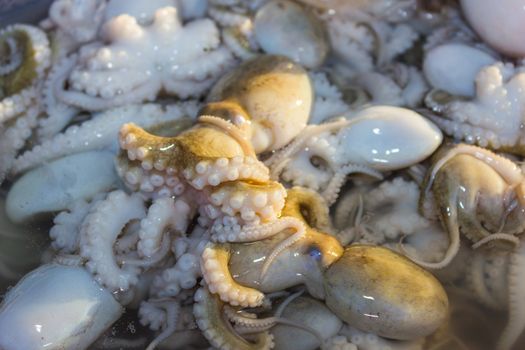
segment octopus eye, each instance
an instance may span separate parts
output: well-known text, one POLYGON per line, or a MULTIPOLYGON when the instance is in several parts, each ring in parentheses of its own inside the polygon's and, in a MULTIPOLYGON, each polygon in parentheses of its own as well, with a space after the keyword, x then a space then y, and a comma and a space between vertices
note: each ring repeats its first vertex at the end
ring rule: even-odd
POLYGON ((325 170, 329 168, 329 167, 326 161, 322 157, 315 155, 314 155, 310 157, 310 163, 316 168, 321 170, 325 170))
POLYGON ((311 246, 308 250, 308 255, 313 259, 316 261, 320 261, 322 258, 322 253, 318 246, 311 246))

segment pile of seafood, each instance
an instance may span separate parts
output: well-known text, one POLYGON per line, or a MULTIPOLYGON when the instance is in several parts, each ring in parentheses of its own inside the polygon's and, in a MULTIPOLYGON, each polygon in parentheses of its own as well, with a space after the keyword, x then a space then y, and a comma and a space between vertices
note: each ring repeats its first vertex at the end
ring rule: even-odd
POLYGON ((65 349, 265 349, 336 350, 519 349, 520 336, 525 328, 525 247, 520 244, 525 225, 525 174, 521 165, 525 150, 525 12, 522 1, 324 0, 54 0, 45 19, 37 24, 13 24, 0 29, 0 286, 5 293, 0 308, 0 349, 8 350, 65 349))

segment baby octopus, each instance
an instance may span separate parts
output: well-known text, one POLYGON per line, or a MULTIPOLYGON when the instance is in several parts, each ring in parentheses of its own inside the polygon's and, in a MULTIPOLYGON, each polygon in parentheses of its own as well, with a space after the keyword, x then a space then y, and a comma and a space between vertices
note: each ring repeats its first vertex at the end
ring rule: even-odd
POLYGON ((309 294, 325 301, 327 306, 342 320, 356 327, 385 337, 402 340, 422 337, 435 331, 447 315, 448 301, 444 290, 433 276, 403 257, 385 248, 361 245, 353 245, 344 249, 334 237, 318 231, 328 219, 328 210, 316 210, 319 206, 327 207, 323 199, 317 192, 297 187, 289 190, 282 214, 303 221, 307 232, 271 262, 265 274, 266 261, 283 239, 292 233, 285 229, 272 237, 249 244, 243 243, 209 243, 202 255, 201 267, 206 284, 195 294, 194 312, 198 325, 213 346, 222 349, 267 349, 272 347, 272 337, 264 331, 268 328, 267 320, 241 319, 240 307, 259 307, 264 301, 264 293, 270 293, 301 284, 305 285, 309 294), (244 329, 249 326, 249 333, 258 333, 253 344, 242 338, 229 323, 228 319, 244 329))
MULTIPOLYGON (((197 124, 174 137, 162 137, 152 135, 132 124, 123 125, 120 132, 120 144, 125 153, 121 155, 118 164, 118 172, 129 187, 150 197, 176 196, 189 206, 188 216, 198 210, 200 215, 199 224, 210 229, 213 240, 223 242, 248 242, 262 239, 288 228, 293 228, 297 233, 282 243, 268 260, 268 264, 283 249, 305 234, 304 224, 295 218, 280 215, 286 193, 284 187, 280 183, 270 180, 268 168, 256 158, 256 152, 272 150, 290 141, 306 124, 311 105, 312 93, 310 83, 306 72, 287 58, 276 56, 263 56, 245 64, 219 81, 209 97, 220 101, 208 104, 201 112, 197 124)), ((161 246, 162 237, 148 237, 154 243, 141 244, 149 247, 147 257, 161 246)))
POLYGON ((183 25, 178 16, 177 7, 168 6, 156 10, 150 25, 141 25, 135 17, 125 14, 110 19, 101 27, 101 35, 104 42, 96 42, 82 47, 77 55, 71 56, 72 66, 64 76, 49 86, 55 89, 57 99, 69 105, 88 110, 100 110, 123 105, 154 100, 161 91, 184 98, 202 95, 224 71, 232 66, 233 58, 228 50, 220 44, 218 31, 213 21, 206 19, 199 19, 183 25))
POLYGON ((424 267, 438 269, 447 266, 458 252, 461 232, 474 243, 474 249, 490 241, 499 240, 510 242, 515 245, 519 245, 519 240, 515 235, 521 234, 525 230, 524 193, 525 188, 524 176, 520 168, 513 162, 488 150, 473 146, 460 144, 450 148, 444 148, 437 154, 435 163, 428 172, 423 184, 423 189, 420 199, 420 209, 426 217, 439 216, 450 237, 450 244, 442 261, 435 263, 431 263, 420 261, 415 261, 424 267))

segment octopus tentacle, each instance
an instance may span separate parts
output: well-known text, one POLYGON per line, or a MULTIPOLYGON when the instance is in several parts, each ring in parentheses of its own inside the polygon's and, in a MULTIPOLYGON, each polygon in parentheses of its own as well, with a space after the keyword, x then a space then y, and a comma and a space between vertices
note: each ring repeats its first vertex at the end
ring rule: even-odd
POLYGON ((249 342, 241 337, 233 331, 231 326, 224 318, 222 314, 223 304, 217 296, 210 294, 204 286, 198 290, 195 294, 194 314, 199 327, 212 346, 222 350, 230 349, 247 350, 267 350, 273 348, 273 337, 266 332, 260 333, 256 335, 256 339, 254 343, 249 342))
POLYGON ((77 107, 86 110, 100 111, 130 104, 134 104, 138 101, 153 101, 156 96, 156 92, 160 90, 161 86, 160 81, 152 80, 150 82, 146 83, 139 87, 128 93, 116 96, 110 99, 92 96, 80 92, 64 90, 64 88, 56 90, 56 94, 59 100, 69 105, 77 107))
POLYGON ((290 326, 301 329, 310 333, 318 339, 321 344, 324 340, 319 332, 307 326, 299 324, 300 323, 288 319, 276 316, 261 319, 257 319, 255 315, 243 312, 240 312, 227 305, 224 308, 224 314, 229 320, 235 323, 235 331, 240 334, 246 334, 259 333, 270 329, 277 324, 281 324, 290 326))
POLYGON ((12 126, 5 130, 0 137, 0 161, 0 185, 16 163, 16 155, 19 150, 23 148, 27 140, 32 134, 31 130, 37 125, 37 120, 40 110, 38 107, 32 107, 14 121, 12 126))
POLYGON ((525 290, 525 245, 521 244, 519 248, 515 249, 511 255, 508 278, 508 286, 509 295, 508 300, 509 304, 508 309, 508 321, 498 342, 497 347, 498 350, 503 350, 511 348, 525 328, 525 304, 523 301, 525 298, 524 294, 525 290))
POLYGON ((483 245, 484 245, 492 241, 499 240, 505 241, 510 243, 517 247, 520 245, 520 239, 517 237, 511 234, 505 233, 491 233, 491 234, 481 239, 472 245, 472 249, 477 249, 483 245))
POLYGON ((203 214, 215 221, 212 227, 212 232, 217 235, 215 237, 219 241, 227 241, 227 235, 232 234, 232 240, 239 239, 240 227, 243 223, 247 225, 255 225, 261 222, 268 222, 277 219, 285 203, 286 191, 280 183, 274 181, 270 181, 261 183, 250 182, 242 181, 228 182, 220 185, 212 191, 209 197, 210 204, 203 207, 203 214), (240 220, 236 217, 240 216, 240 220))
POLYGON ((47 116, 39 121, 40 127, 37 131, 40 139, 44 139, 49 138, 62 130, 78 112, 78 109, 63 103, 57 99, 57 92, 64 87, 68 75, 74 67, 77 62, 77 55, 70 55, 72 56, 62 58, 50 71, 44 84, 43 91, 43 100, 47 116))
POLYGON ((488 150, 478 147, 464 144, 460 144, 447 152, 432 168, 429 174, 429 179, 424 190, 425 193, 429 191, 438 172, 446 163, 454 157, 461 154, 468 154, 484 162, 489 165, 511 186, 516 186, 522 182, 524 178, 519 166, 507 158, 500 156, 488 150))
POLYGON ((283 230, 290 228, 294 229, 298 232, 301 231, 304 235, 304 227, 301 221, 293 217, 280 217, 275 220, 262 224, 260 224, 239 226, 237 231, 226 231, 222 225, 212 227, 212 240, 222 243, 229 242, 251 242, 265 239, 270 237, 283 230))
POLYGON ((345 181, 347 176, 354 173, 360 173, 368 175, 373 177, 378 180, 382 180, 383 176, 380 172, 368 167, 362 165, 356 164, 348 164, 341 169, 336 172, 325 189, 322 194, 323 198, 324 198, 329 206, 333 204, 336 201, 342 186, 345 181))
MULTIPOLYGON (((277 221, 279 222, 284 221, 283 229, 287 229, 290 228, 295 230, 295 233, 294 233, 277 245, 271 253, 267 258, 261 270, 261 275, 263 278, 266 274, 270 266, 274 261, 277 256, 286 249, 304 237, 306 233, 306 228, 302 221, 296 218, 290 217, 284 217, 277 221)), ((282 230, 273 230, 272 233, 273 235, 282 230)), ((280 227, 277 225, 277 229, 280 227)))
POLYGON ((349 124, 351 120, 342 119, 337 121, 316 125, 310 125, 305 128, 300 135, 297 136, 291 143, 281 150, 277 152, 265 161, 266 166, 271 167, 271 178, 277 178, 282 171, 288 159, 300 150, 303 145, 313 136, 327 131, 331 131, 339 129, 349 124))
POLYGON ((133 254, 125 254, 116 256, 116 260, 119 265, 124 265, 136 267, 149 268, 163 260, 167 256, 170 251, 170 246, 171 240, 166 233, 161 239, 156 251, 150 256, 138 258, 133 254))
POLYGON ((121 191, 114 191, 108 195, 106 199, 95 205, 83 223, 80 234, 80 255, 87 260, 86 266, 89 271, 94 274, 96 280, 110 290, 126 290, 138 282, 139 269, 132 266, 119 267, 115 258, 113 247, 124 226, 130 221, 136 219, 142 219, 146 214, 143 199, 137 194, 129 196, 121 191))
POLYGON ((417 264, 425 268, 432 269, 441 269, 450 264, 450 263, 458 253, 460 246, 460 234, 458 220, 458 206, 457 199, 452 195, 449 201, 449 205, 445 208, 441 208, 441 214, 442 220, 445 224, 446 228, 449 233, 449 246, 446 251, 444 256, 441 261, 433 263, 422 261, 409 255, 400 242, 399 247, 404 254, 417 264))
POLYGON ((203 251, 201 259, 201 269, 205 280, 211 293, 218 294, 221 300, 235 306, 239 305, 243 307, 255 307, 261 305, 264 298, 264 294, 255 289, 246 287, 240 285, 234 280, 229 271, 228 262, 230 254, 229 247, 226 243, 219 245, 211 243, 203 251))
MULTIPOLYGON (((125 124, 121 129, 119 139, 121 148, 126 151, 129 159, 138 161, 145 170, 150 170, 154 168, 160 171, 171 168, 173 172, 180 171, 188 183, 198 190, 202 190, 205 186, 216 186, 223 182, 245 179, 257 181, 266 181, 268 177, 268 169, 254 157, 238 155, 231 158, 227 157, 208 157, 205 153, 214 151, 224 153, 223 151, 218 149, 202 151, 195 143, 200 142, 199 137, 206 137, 210 139, 221 136, 212 129, 204 128, 191 129, 180 135, 171 138, 152 135, 132 124, 125 124), (204 154, 198 154, 194 152, 201 152, 204 154)), ((237 143, 228 136, 224 135, 226 141, 237 143)), ((218 142, 215 138, 212 142, 218 142)), ((237 147, 232 144, 232 148, 237 147)))
POLYGON ((316 72, 314 73, 310 73, 310 77, 312 81, 315 93, 315 99, 309 121, 310 124, 318 124, 332 117, 340 115, 348 111, 350 107, 343 99, 343 95, 336 86, 331 83, 325 73, 321 72, 316 72))
POLYGON ((172 297, 176 296, 184 289, 192 289, 197 283, 197 279, 201 277, 200 258, 205 247, 209 240, 205 238, 191 239, 182 237, 174 240, 173 249, 175 253, 177 260, 174 266, 165 270, 159 275, 155 277, 153 284, 152 293, 160 297, 172 297))
POLYGON ((493 250, 489 252, 475 253, 469 262, 466 279, 468 288, 481 303, 496 310, 504 309, 507 303, 508 288, 506 288, 508 283, 507 279, 508 271, 504 271, 508 261, 507 258, 508 253, 503 251, 493 250), (496 285, 495 289, 490 286, 496 285))
POLYGON ((179 232, 185 232, 188 225, 188 217, 190 210, 189 205, 182 200, 174 201, 171 197, 156 199, 148 210, 147 216, 141 220, 139 235, 140 239, 137 245, 138 254, 145 257, 151 257, 159 250, 162 240, 162 236, 167 228, 171 228, 179 232))
POLYGON ((77 251, 79 247, 79 238, 78 233, 83 221, 91 209, 101 198, 96 198, 89 202, 82 199, 76 201, 65 211, 60 212, 53 220, 54 225, 50 230, 49 234, 52 241, 52 247, 64 253, 73 253, 77 251))
POLYGON ((249 139, 247 138, 246 134, 241 131, 238 127, 231 122, 225 119, 209 115, 202 115, 197 119, 201 123, 207 123, 218 127, 236 140, 240 144, 243 149, 245 155, 255 156, 255 153, 249 139))
POLYGON ((183 179, 179 178, 175 169, 171 168, 161 171, 155 169, 147 170, 136 161, 130 161, 126 155, 120 154, 116 161, 117 172, 128 188, 134 191, 139 191, 148 197, 156 198, 157 197, 164 197, 179 196, 183 194, 187 187, 183 179))
POLYGON ((142 303, 139 312, 141 318, 140 320, 141 324, 145 325, 149 324, 151 329, 156 330, 163 328, 162 332, 147 346, 146 350, 153 350, 163 341, 176 331, 176 326, 180 311, 180 306, 178 302, 171 300, 150 300, 150 301, 142 303))
POLYGON ((140 229, 140 220, 135 220, 128 223, 125 228, 123 233, 117 240, 115 246, 115 252, 120 255, 128 253, 131 251, 136 249, 136 246, 140 238, 138 233, 140 229))
POLYGON ((74 153, 105 148, 117 148, 115 142, 121 126, 127 122, 132 122, 146 128, 163 123, 181 119, 186 116, 194 116, 199 106, 193 101, 186 103, 164 107, 154 104, 147 104, 121 107, 100 113, 78 126, 71 126, 65 132, 45 141, 18 157, 13 166, 13 173, 17 174, 45 162, 74 153))
POLYGON ((28 88, 23 90, 19 93, 13 96, 9 96, 4 98, 0 101, 0 124, 4 123, 12 119, 17 118, 25 112, 26 112, 28 108, 35 104, 37 97, 37 89, 33 87, 28 88))

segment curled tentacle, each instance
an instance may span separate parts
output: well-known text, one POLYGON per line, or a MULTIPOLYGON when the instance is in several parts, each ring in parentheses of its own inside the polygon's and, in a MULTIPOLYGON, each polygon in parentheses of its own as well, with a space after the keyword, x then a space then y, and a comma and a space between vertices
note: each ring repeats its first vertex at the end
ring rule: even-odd
POLYGON ((264 298, 264 294, 252 288, 245 287, 238 284, 231 275, 229 269, 228 264, 230 253, 229 249, 227 245, 216 245, 210 243, 203 251, 201 259, 201 267, 203 276, 207 283, 211 293, 217 293, 221 300, 235 306, 238 305, 245 307, 255 307, 261 305, 264 298))
POLYGON ((223 304, 217 296, 210 294, 204 286, 198 290, 195 294, 194 314, 199 327, 212 346, 224 350, 232 348, 242 350, 267 350, 273 348, 273 343, 272 336, 266 332, 257 334, 254 342, 249 342, 233 331, 230 324, 223 318, 223 304))
POLYGON ((446 163, 456 156, 462 154, 470 155, 484 162, 491 167, 497 172, 512 186, 516 186, 522 182, 524 178, 520 168, 510 160, 504 157, 496 155, 496 154, 488 150, 474 146, 464 144, 460 144, 449 151, 431 168, 429 178, 424 189, 425 193, 429 191, 437 174, 446 163))
POLYGON ((82 199, 76 201, 65 211, 60 212, 53 220, 54 225, 50 230, 49 234, 52 241, 52 247, 64 253, 74 253, 79 247, 79 231, 82 223, 91 209, 101 198, 95 198, 89 202, 82 199))
POLYGON ((243 150, 245 155, 255 156, 255 153, 249 139, 247 137, 238 127, 231 122, 222 118, 211 116, 206 115, 202 115, 197 119, 201 123, 207 123, 218 127, 236 140, 241 146, 243 150))
POLYGON ((114 252, 114 245, 124 226, 130 221, 136 219, 141 219, 146 215, 143 199, 137 194, 129 196, 121 191, 116 191, 109 194, 107 198, 94 206, 82 225, 80 236, 80 255, 87 260, 86 266, 89 271, 95 275, 96 280, 110 290, 126 290, 138 282, 139 269, 132 266, 118 266, 114 252))
POLYGON ((145 257, 152 257, 159 248, 161 244, 163 235, 166 229, 171 228, 179 232, 185 232, 188 225, 188 217, 190 209, 187 203, 181 200, 174 201, 173 199, 168 197, 155 200, 148 210, 147 216, 141 220, 139 235, 140 239, 137 245, 138 254, 145 257))
POLYGON ((458 219, 458 212, 456 198, 452 197, 447 208, 442 208, 441 214, 442 222, 444 223, 449 234, 449 245, 441 261, 433 263, 423 261, 409 255, 400 243, 399 247, 404 254, 417 264, 428 269, 441 269, 450 264, 450 263, 458 253, 460 246, 460 233, 458 219))
POLYGON ((300 135, 295 138, 292 142, 281 150, 277 152, 264 162, 265 164, 271 168, 271 174, 272 178, 277 178, 285 166, 288 159, 300 150, 301 148, 311 137, 324 132, 336 130, 350 124, 349 120, 344 119, 336 121, 317 125, 310 125, 305 128, 300 135))

